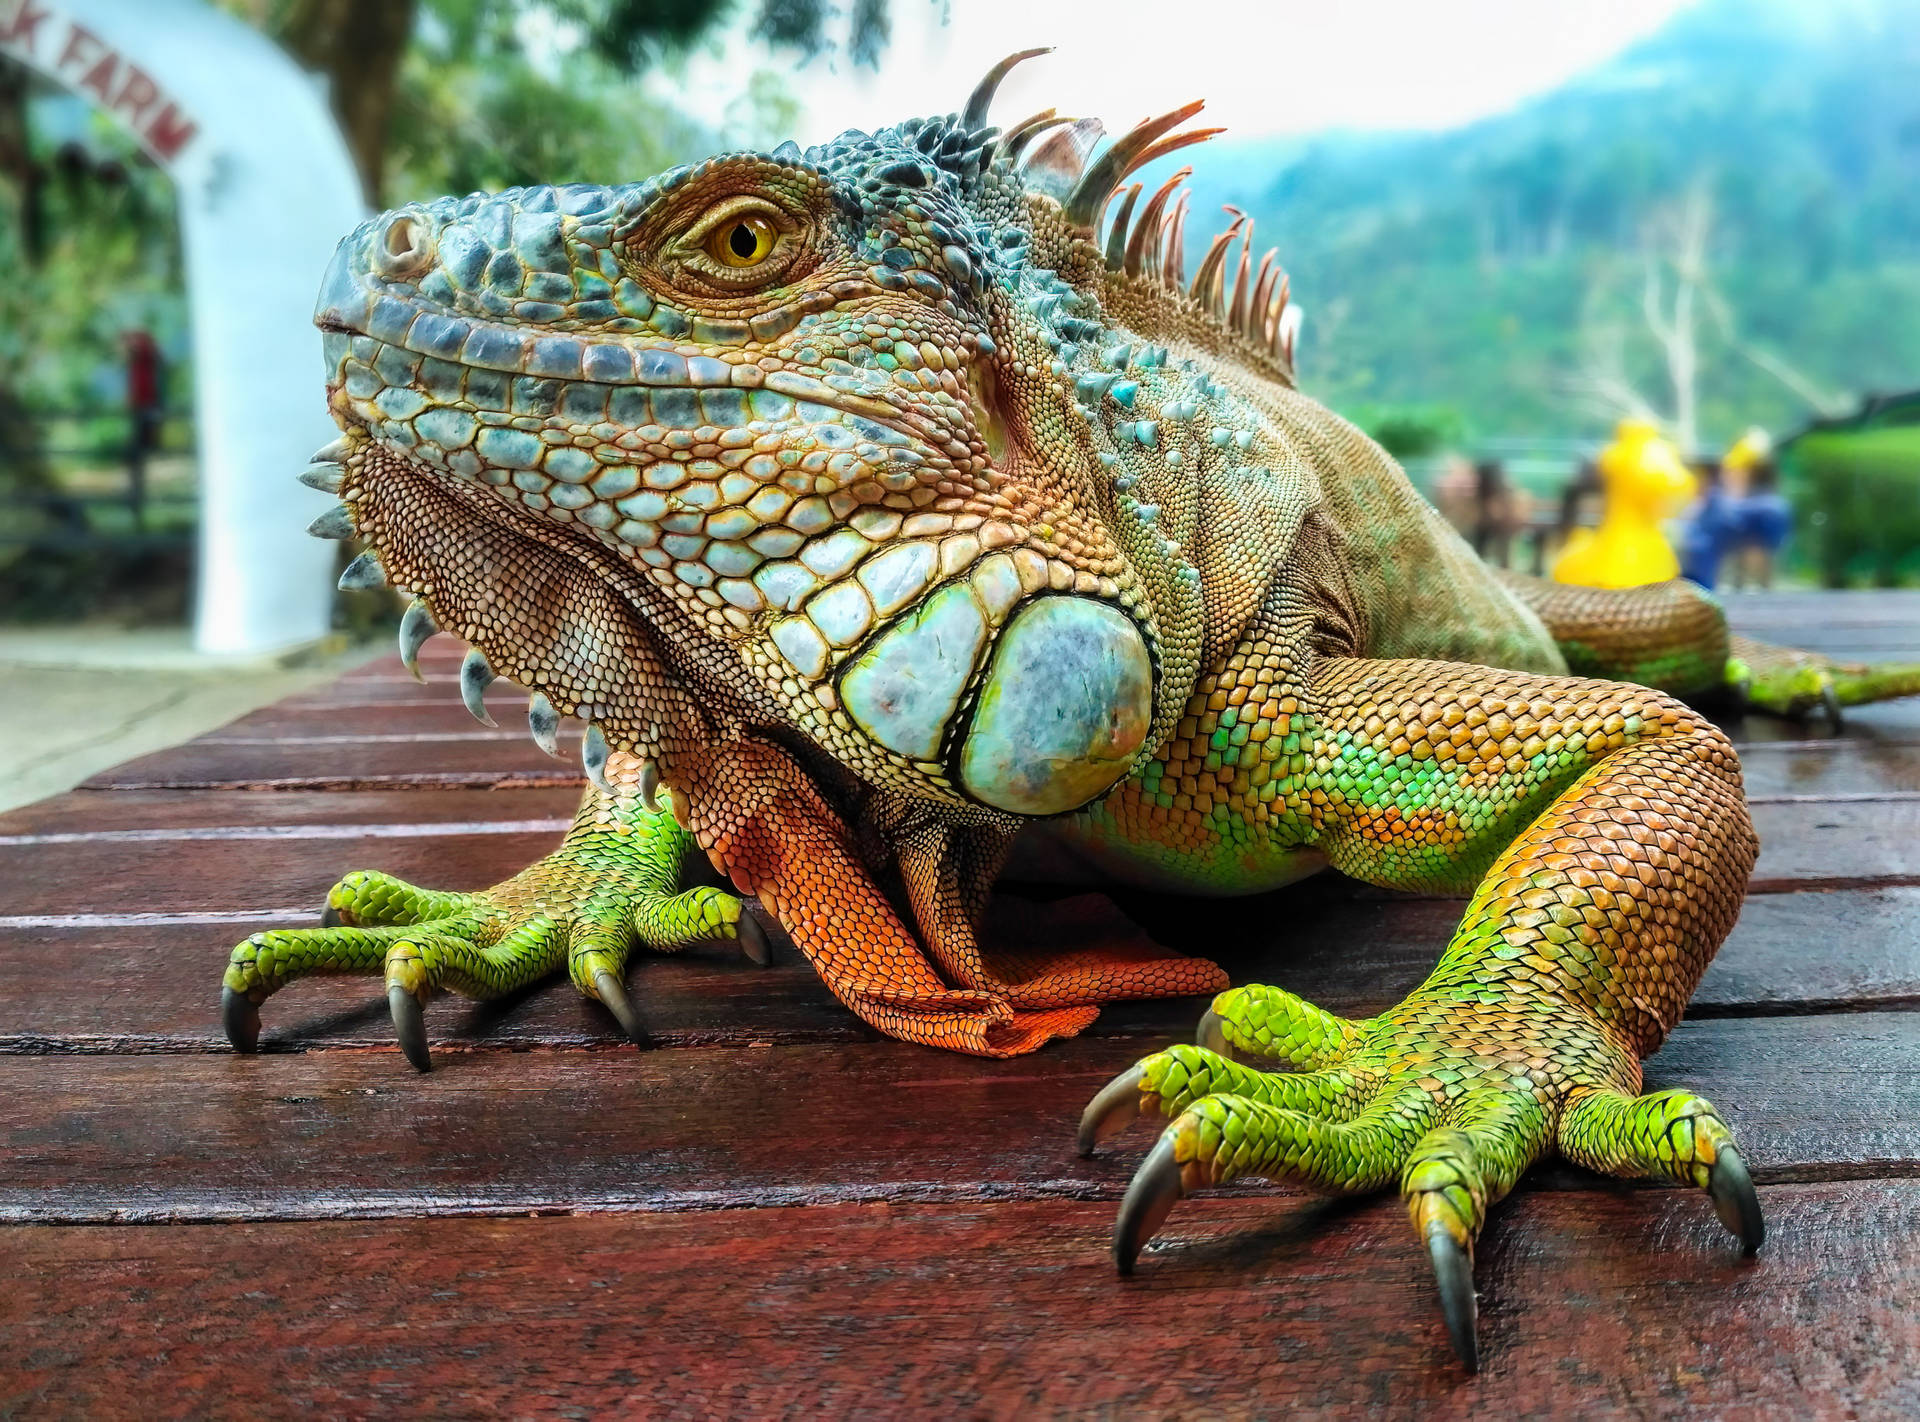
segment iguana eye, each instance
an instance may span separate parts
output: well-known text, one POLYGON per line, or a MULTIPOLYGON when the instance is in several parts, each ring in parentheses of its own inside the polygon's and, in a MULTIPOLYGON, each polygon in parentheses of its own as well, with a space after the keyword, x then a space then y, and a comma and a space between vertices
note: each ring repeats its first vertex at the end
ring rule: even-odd
POLYGON ((765 260, 777 242, 778 232, 767 218, 757 213, 748 213, 720 223, 708 237, 706 247, 708 254, 726 267, 737 269, 749 268, 765 260))
POLYGON ((683 272, 729 293, 760 288, 783 276, 802 252, 800 224, 793 216, 757 195, 741 195, 713 205, 685 230, 676 243, 683 272))

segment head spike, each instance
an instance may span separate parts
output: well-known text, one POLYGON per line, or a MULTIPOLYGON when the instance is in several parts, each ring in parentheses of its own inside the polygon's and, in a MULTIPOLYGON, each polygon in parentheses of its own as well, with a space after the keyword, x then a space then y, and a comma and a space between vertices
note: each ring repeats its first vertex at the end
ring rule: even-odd
POLYGON ((1115 188, 1132 170, 1139 155, 1170 130, 1199 112, 1204 106, 1203 101, 1195 101, 1161 117, 1142 122, 1110 146, 1104 154, 1089 166, 1063 204, 1067 219, 1079 227, 1092 227, 1099 211, 1115 188))
POLYGON ((1192 168, 1183 166, 1170 177, 1149 201, 1137 225, 1128 239, 1125 258, 1125 271, 1130 276, 1153 275, 1157 274, 1163 209, 1167 201, 1192 172, 1192 168))
POLYGON ((1058 115, 1050 108, 1028 117, 1006 131, 1000 142, 1001 153, 1010 165, 1018 162, 1022 152, 1029 142, 1046 130, 1059 125, 1073 122, 1072 118, 1058 115))
POLYGON ((1001 60, 979 81, 969 98, 962 115, 962 124, 969 131, 981 129, 985 125, 990 107, 1000 85, 1010 71, 1023 61, 1051 53, 1051 46, 1018 51, 1001 60))
POLYGON ((1110 225, 1104 249, 1104 259, 1109 269, 1118 271, 1122 268, 1127 240, 1134 210, 1143 188, 1143 184, 1135 183, 1127 187, 1119 209, 1110 225))
POLYGON ((1088 156, 1104 132, 1104 125, 1097 118, 1083 118, 1052 134, 1035 149, 1022 171, 1022 177, 1029 191, 1039 192, 1065 203, 1083 176, 1088 156))

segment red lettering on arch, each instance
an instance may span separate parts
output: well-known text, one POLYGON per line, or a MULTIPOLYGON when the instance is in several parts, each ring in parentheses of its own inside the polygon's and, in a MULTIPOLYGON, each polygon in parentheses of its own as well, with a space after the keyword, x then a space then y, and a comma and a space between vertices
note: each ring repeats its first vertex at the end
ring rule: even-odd
POLYGON ((113 81, 118 75, 119 60, 117 54, 109 51, 80 78, 76 87, 89 91, 97 96, 103 107, 111 103, 113 81))
POLYGON ((158 158, 169 160, 175 158, 197 134, 197 124, 180 113, 172 102, 168 102, 147 126, 144 136, 149 147, 158 158))
POLYGON ((103 50, 105 46, 98 36, 77 23, 70 23, 67 41, 55 66, 60 69, 86 62, 88 46, 93 50, 103 50))
POLYGON ((44 9, 36 9, 31 0, 22 0, 5 34, 0 36, 0 41, 18 45, 29 54, 34 53, 40 24, 47 19, 49 12, 44 9))
POLYGON ((128 124, 137 129, 146 112, 159 97, 159 91, 151 78, 137 66, 128 63, 125 81, 111 104, 112 112, 126 114, 128 124))

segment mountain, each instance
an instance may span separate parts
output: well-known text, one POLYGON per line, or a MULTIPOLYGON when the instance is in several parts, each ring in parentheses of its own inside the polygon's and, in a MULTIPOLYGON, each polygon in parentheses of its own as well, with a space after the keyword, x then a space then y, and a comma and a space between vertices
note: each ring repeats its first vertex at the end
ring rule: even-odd
POLYGON ((1864 393, 1920 386, 1920 0, 1705 0, 1600 68, 1512 111, 1450 132, 1394 135, 1326 134, 1308 140, 1218 141, 1197 159, 1192 232, 1202 249, 1220 204, 1235 203, 1256 219, 1260 248, 1277 244, 1306 319, 1299 352, 1303 386, 1360 418, 1412 404, 1449 410, 1471 435, 1593 435, 1608 426, 1628 387, 1669 416, 1674 406, 1665 355, 1643 312, 1649 262, 1661 277, 1660 304, 1668 314, 1689 219, 1699 240, 1701 288, 1695 297, 1698 425, 1703 443, 1723 442, 1753 422, 1782 430, 1864 393))

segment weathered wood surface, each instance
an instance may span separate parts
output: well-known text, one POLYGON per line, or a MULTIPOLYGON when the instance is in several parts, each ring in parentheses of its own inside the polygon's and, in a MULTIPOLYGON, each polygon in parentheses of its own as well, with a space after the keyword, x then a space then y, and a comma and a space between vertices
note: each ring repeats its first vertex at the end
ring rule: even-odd
MULTIPOLYGON (((448 888, 482 887, 545 851, 571 814, 578 772, 531 747, 512 687, 490 694, 498 731, 469 720, 452 686, 460 649, 436 638, 418 686, 390 659, 0 819, 0 1269, 0 1415, 535 1412, 1246 1415, 1912 1415, 1920 1406, 1920 1013, 1920 702, 1855 712, 1843 733, 1752 719, 1735 726, 1764 847, 1742 919, 1648 1078, 1709 1094, 1740 1131, 1770 1219, 1767 1251, 1742 1266, 1695 1192, 1621 1188, 1562 1166, 1537 1170, 1496 1217, 1480 1250, 1484 1375, 1468 1382, 1448 1360, 1424 1263, 1393 1201, 1336 1206, 1256 1181, 1183 1204, 1131 1283, 1114 1279, 1104 1251, 1114 1203, 1152 1133, 1142 1126, 1089 1162, 1074 1155, 1070 1128, 1089 1092, 1140 1053, 1189 1033, 1197 1001, 1119 1005, 1084 1038, 1009 1064, 974 1062, 878 1040, 831 999, 784 942, 763 971, 725 944, 636 964, 632 990, 656 1050, 620 1043, 604 1013, 557 981, 498 1005, 437 1001, 428 1013, 438 1069, 420 1078, 400 1060, 375 983, 300 982, 266 1004, 263 1057, 232 1057, 217 1026, 217 982, 230 944, 258 928, 308 924, 341 871, 374 866, 448 888)), ((1146 936, 1355 1015, 1379 1011, 1425 975, 1461 906, 1322 882, 1250 901, 1002 897, 993 932, 1003 941, 1146 936)), ((1742 630, 1843 655, 1920 660, 1920 596, 1733 598, 1742 630)))
POLYGON ((1859 1181, 1767 1189, 1772 1236, 1762 1260, 1742 1264, 1698 1197, 1678 1192, 1525 1192, 1495 1214, 1480 1248, 1482 1374, 1469 1380, 1451 1363, 1425 1267, 1396 1201, 1348 1205, 1222 1197, 1183 1205, 1132 1280, 1117 1280, 1104 1256, 1111 1206, 1061 1201, 824 1207, 707 1213, 10 1231, 0 1333, 14 1361, 0 1367, 0 1409, 25 1415, 362 1415, 736 1417, 1418 1416, 1423 1418, 1910 1417, 1920 1410, 1920 1182, 1859 1181))

